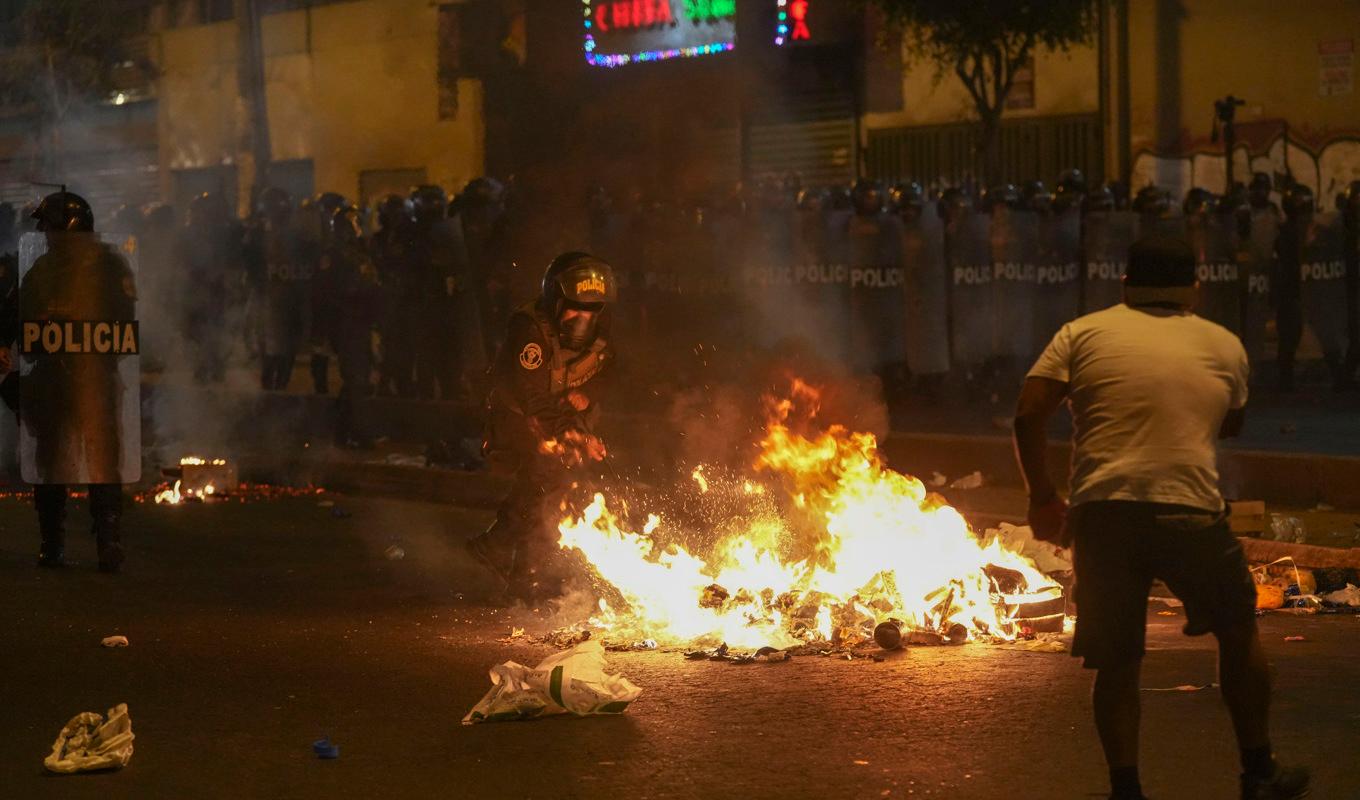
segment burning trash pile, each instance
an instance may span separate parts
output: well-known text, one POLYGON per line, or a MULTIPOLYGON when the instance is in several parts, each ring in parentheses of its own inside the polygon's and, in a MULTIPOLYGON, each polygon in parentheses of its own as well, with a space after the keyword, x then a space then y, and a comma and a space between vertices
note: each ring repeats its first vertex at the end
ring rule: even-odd
POLYGON ((180 459, 178 466, 162 469, 162 476, 167 479, 150 490, 137 493, 134 497, 136 502, 153 502, 158 505, 179 505, 189 502, 251 501, 320 494, 325 490, 314 487, 291 487, 241 482, 238 478, 236 465, 226 459, 218 458, 207 459, 199 456, 187 456, 180 459))
POLYGON ((878 637, 880 645, 1013 641, 1039 631, 1062 632, 1064 618, 1063 589, 1002 535, 976 535, 958 512, 916 479, 887 468, 872 435, 834 426, 813 430, 819 393, 798 381, 790 399, 767 401, 767 422, 750 475, 721 477, 700 466, 690 475, 701 495, 723 494, 728 508, 741 509, 715 530, 695 530, 651 512, 638 527, 627 504, 596 493, 588 506, 560 521, 560 548, 579 552, 589 564, 601 600, 586 624, 611 642, 646 642, 652 646, 713 648, 710 652, 763 648, 845 653, 878 637))

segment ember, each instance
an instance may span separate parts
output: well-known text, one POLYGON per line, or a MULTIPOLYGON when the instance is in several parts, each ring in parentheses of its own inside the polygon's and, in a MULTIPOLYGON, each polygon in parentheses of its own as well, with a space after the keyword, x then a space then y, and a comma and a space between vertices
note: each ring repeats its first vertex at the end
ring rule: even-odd
POLYGON ((927 492, 921 481, 885 467, 873 436, 833 426, 813 436, 796 433, 789 415, 815 416, 817 397, 811 387, 796 382, 794 398, 774 403, 754 467, 762 482, 747 478, 724 484, 700 467, 690 476, 704 494, 726 492, 739 496, 768 493, 787 499, 786 508, 737 523, 701 555, 684 546, 711 532, 684 530, 652 513, 640 532, 632 530, 601 493, 583 510, 560 521, 560 547, 580 551, 600 578, 603 596, 590 623, 612 639, 654 639, 665 645, 794 646, 815 642, 846 649, 871 641, 879 624, 891 621, 901 641, 961 642, 971 640, 1011 641, 1023 635, 1015 614, 1061 608, 1061 588, 996 536, 983 540, 942 497, 927 492))

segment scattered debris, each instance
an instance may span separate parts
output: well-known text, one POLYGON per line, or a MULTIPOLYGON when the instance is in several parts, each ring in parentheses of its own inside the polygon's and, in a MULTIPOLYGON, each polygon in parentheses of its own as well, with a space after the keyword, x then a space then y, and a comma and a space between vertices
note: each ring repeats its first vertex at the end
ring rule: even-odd
POLYGON ((1172 687, 1142 687, 1141 691, 1156 692, 1193 692, 1218 687, 1218 683, 1210 683, 1202 685, 1180 685, 1172 687))
POLYGON ((751 654, 736 657, 732 660, 732 664, 771 663, 781 663, 789 661, 791 657, 790 652, 767 646, 759 649, 751 654))
POLYGON ((101 645, 106 648, 127 647, 129 644, 127 637, 123 635, 114 635, 105 637, 101 641, 101 645))
POLYGON ((948 488, 966 490, 981 488, 984 484, 983 474, 979 471, 975 471, 967 475, 959 478, 950 484, 948 488))
POLYGON ((1270 514, 1269 529, 1272 539, 1281 542, 1303 544, 1306 539, 1306 529, 1302 522, 1296 517, 1270 514))
POLYGON ((1298 642, 1307 641, 1306 637, 1301 635, 1293 635, 1289 636, 1285 636, 1283 640, 1286 642, 1298 642))
POLYGON ((1345 588, 1330 592, 1320 595, 1321 600, 1325 603, 1338 606, 1360 607, 1360 588, 1353 584, 1347 583, 1345 588))
POLYGON ((331 741, 328 736, 324 736, 312 744, 312 749, 315 755, 320 759, 330 760, 339 758, 339 746, 331 741))
POLYGON ((405 552, 404 548, 396 544, 388 546, 384 552, 386 559, 390 561, 398 561, 404 559, 406 553, 405 552))
POLYGON ((948 483, 948 477, 937 471, 932 473, 932 476, 929 482, 929 485, 936 488, 943 487, 948 483))
POLYGON ((571 649, 553 654, 532 669, 512 661, 495 666, 489 671, 493 687, 462 720, 465 725, 495 721, 525 720, 552 714, 571 712, 579 716, 622 713, 643 691, 621 676, 606 673, 604 646, 597 640, 585 640, 571 649))
POLYGON ((54 742, 51 754, 44 759, 44 767, 49 771, 63 774, 119 768, 127 765, 133 753, 133 735, 127 704, 121 703, 108 710, 106 717, 93 712, 84 712, 73 717, 61 731, 54 742))
POLYGON ((654 650, 658 649, 658 642, 654 639, 646 639, 632 643, 631 649, 636 650, 654 650))

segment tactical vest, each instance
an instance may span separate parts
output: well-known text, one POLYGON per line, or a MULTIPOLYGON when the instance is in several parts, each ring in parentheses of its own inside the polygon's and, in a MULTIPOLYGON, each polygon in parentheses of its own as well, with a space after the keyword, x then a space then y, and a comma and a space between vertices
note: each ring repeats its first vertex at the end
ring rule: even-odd
POLYGON ((575 353, 562 348, 551 320, 533 303, 517 309, 517 314, 530 317, 537 327, 544 345, 543 362, 549 368, 550 392, 554 395, 560 395, 583 385, 600 372, 607 360, 607 339, 603 336, 598 336, 588 349, 581 353, 575 353))

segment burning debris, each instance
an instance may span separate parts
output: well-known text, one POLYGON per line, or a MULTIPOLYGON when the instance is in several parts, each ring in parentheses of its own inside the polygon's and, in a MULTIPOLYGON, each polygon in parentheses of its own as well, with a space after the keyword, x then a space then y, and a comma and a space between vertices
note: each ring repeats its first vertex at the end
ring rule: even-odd
POLYGON ((591 566, 602 597, 588 623, 611 640, 655 640, 667 646, 697 646, 710 657, 727 657, 727 647, 848 652, 877 638, 882 645, 960 643, 977 640, 1012 641, 1040 631, 1062 630, 1065 606, 1061 587, 999 535, 978 536, 957 512, 915 478, 888 469, 872 435, 833 426, 816 433, 801 433, 816 413, 817 393, 805 384, 795 383, 793 398, 769 404, 770 415, 752 475, 726 482, 699 466, 688 476, 704 495, 778 497, 771 509, 735 519, 724 530, 698 531, 651 513, 637 529, 603 493, 559 523, 560 548, 580 553, 591 566), (713 543, 697 551, 688 545, 699 540, 713 543))
POLYGON ((149 490, 134 494, 133 500, 140 503, 153 502, 158 505, 179 505, 189 502, 213 502, 228 501, 243 502, 322 494, 324 489, 317 487, 294 487, 248 483, 239 480, 236 465, 229 460, 220 458, 207 459, 196 456, 187 456, 180 459, 178 466, 161 469, 162 476, 168 479, 149 490))

